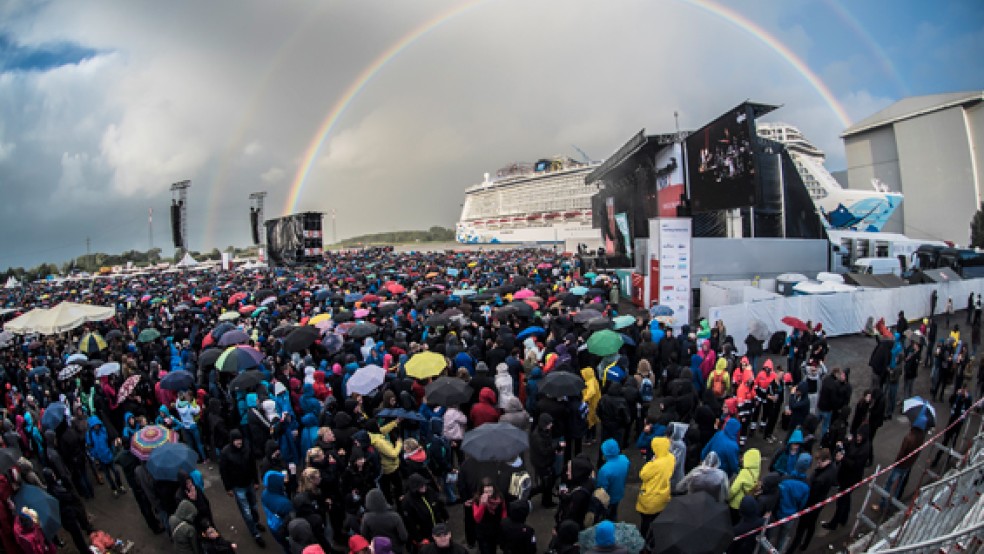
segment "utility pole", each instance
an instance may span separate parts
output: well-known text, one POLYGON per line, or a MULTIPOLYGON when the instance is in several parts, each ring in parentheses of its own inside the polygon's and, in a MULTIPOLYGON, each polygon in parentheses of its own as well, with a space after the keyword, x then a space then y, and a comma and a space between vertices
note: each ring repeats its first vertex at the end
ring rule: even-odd
POLYGON ((86 252, 87 256, 91 255, 90 246, 91 248, 91 241, 90 237, 86 237, 86 252))
POLYGON ((153 210, 151 206, 148 210, 148 222, 149 244, 149 250, 153 250, 154 247, 152 218, 153 210))
POLYGON ((337 244, 337 239, 336 216, 336 211, 333 207, 331 215, 332 217, 332 244, 337 244))
POLYGON ((678 135, 680 130, 679 125, 678 112, 674 110, 675 127, 678 135))

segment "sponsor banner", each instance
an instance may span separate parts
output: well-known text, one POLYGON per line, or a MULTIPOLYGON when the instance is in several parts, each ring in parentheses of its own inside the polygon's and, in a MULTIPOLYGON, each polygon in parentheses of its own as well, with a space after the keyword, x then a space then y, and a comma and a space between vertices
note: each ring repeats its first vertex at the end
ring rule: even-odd
POLYGON ((656 304, 667 306, 673 310, 673 327, 677 329, 690 322, 692 253, 691 252, 691 220, 687 218, 656 218, 650 220, 650 292, 649 305, 656 304))

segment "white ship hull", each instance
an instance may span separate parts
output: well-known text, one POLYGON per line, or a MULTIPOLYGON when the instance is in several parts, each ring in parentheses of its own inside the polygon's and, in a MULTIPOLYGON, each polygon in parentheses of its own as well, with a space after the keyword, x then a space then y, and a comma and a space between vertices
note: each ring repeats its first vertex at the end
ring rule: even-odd
POLYGON ((510 244, 533 243, 562 243, 568 240, 587 241, 597 241, 600 237, 600 230, 592 228, 589 220, 585 223, 577 222, 561 222, 554 224, 542 224, 519 227, 511 227, 491 228, 473 225, 466 222, 459 222, 456 231, 456 239, 459 243, 472 244, 510 244))

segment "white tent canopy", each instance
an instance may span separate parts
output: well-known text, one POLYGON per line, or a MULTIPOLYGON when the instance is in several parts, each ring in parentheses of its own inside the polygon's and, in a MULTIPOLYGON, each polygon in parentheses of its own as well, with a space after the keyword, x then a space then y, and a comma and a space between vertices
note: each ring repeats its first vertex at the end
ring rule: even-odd
POLYGON ((182 259, 177 263, 176 262, 175 267, 193 267, 199 265, 199 262, 194 259, 190 254, 191 253, 186 252, 182 259))
POLYGON ((16 288, 16 287, 20 286, 20 282, 13 276, 10 276, 6 282, 6 283, 4 287, 6 289, 16 288))
POLYGON ((85 323, 105 320, 114 316, 116 312, 114 307, 97 306, 67 302, 63 302, 50 309, 37 308, 5 324, 3 328, 17 334, 39 333, 45 335, 55 334, 69 331, 85 323))

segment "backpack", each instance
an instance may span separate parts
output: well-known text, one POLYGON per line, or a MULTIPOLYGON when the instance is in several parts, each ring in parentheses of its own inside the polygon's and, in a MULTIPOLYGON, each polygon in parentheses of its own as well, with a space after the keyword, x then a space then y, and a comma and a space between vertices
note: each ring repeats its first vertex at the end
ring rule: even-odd
POLYGON ((640 393, 640 397, 642 401, 647 403, 652 401, 654 398, 654 386, 652 381, 650 377, 644 377, 641 382, 639 389, 640 393))
POLYGON ((518 500, 525 501, 529 499, 532 486, 532 479, 528 471, 522 470, 511 475, 508 490, 509 495, 518 499, 518 500))
POLYGON ((723 397, 726 391, 724 381, 724 376, 723 372, 715 370, 712 374, 712 381, 711 390, 714 395, 719 398, 723 397))
POLYGON ((594 491, 589 502, 589 507, 586 515, 585 528, 590 527, 608 518, 607 518, 610 502, 610 496, 604 488, 598 486, 594 491))

